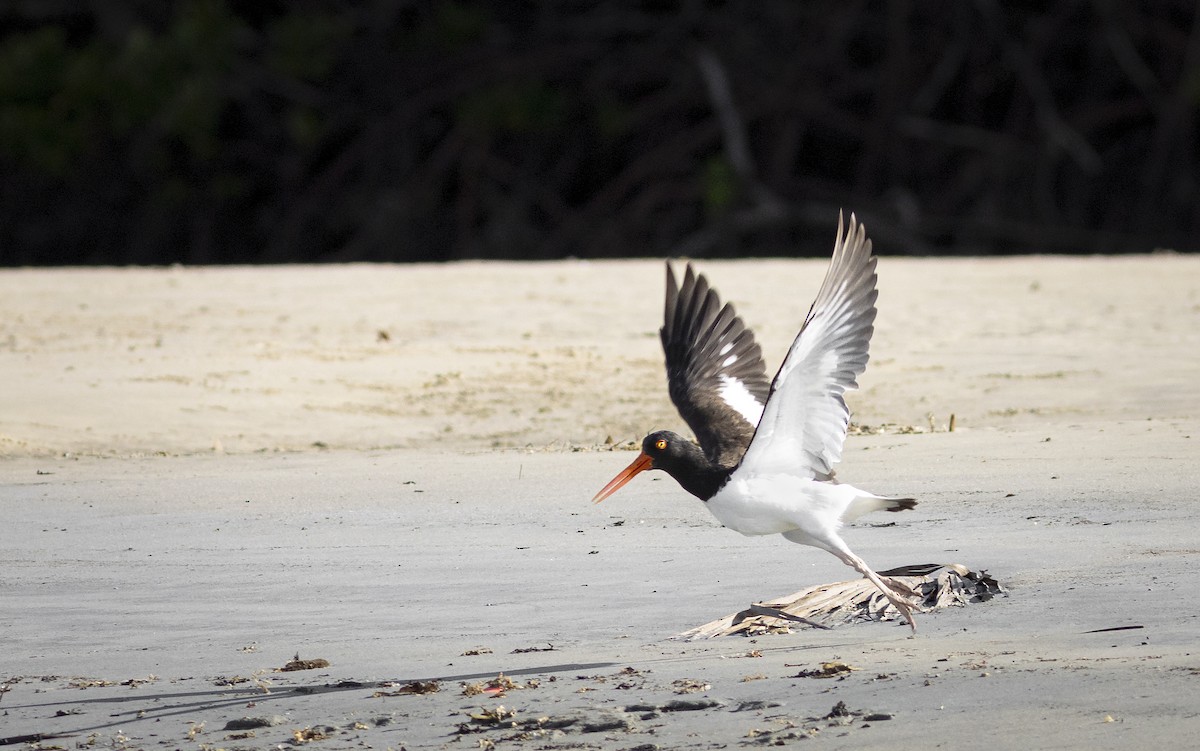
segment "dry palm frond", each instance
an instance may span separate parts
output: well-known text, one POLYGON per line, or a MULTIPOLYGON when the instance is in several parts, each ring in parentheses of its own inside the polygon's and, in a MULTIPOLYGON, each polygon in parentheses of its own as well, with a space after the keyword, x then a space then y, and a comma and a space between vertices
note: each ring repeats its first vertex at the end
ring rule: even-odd
MULTIPOLYGON (((739 634, 753 636, 769 633, 787 633, 797 624, 827 629, 831 624, 873 620, 894 620, 900 616, 884 595, 866 578, 813 587, 772 601, 756 603, 746 609, 677 635, 676 639, 689 640, 739 634)), ((911 599, 918 610, 925 611, 986 601, 1004 592, 1004 588, 984 571, 973 571, 960 564, 918 564, 878 572, 886 581, 903 594, 912 593, 911 599)))

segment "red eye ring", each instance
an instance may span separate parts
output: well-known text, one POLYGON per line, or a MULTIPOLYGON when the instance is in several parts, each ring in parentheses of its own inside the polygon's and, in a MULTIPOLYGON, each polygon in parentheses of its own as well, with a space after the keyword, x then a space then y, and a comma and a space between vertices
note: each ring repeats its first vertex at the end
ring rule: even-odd
POLYGON ((667 446, 667 441, 664 439, 658 439, 655 444, 656 449, 661 450, 665 450, 667 446))

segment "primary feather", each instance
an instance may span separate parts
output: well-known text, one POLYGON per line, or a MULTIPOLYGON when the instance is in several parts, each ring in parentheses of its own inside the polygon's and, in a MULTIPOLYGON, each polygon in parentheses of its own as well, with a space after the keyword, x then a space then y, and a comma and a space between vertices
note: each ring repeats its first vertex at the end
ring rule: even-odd
POLYGON ((820 480, 833 475, 833 465, 840 461, 849 421, 849 411, 844 398, 845 391, 857 388, 857 378, 865 370, 876 311, 876 260, 871 254, 871 242, 852 214, 845 234, 840 216, 838 234, 829 270, 802 327, 772 383, 761 420, 742 461, 742 467, 763 474, 786 473, 820 480))
POLYGON ((703 275, 696 274, 690 264, 686 266, 682 286, 678 286, 668 263, 664 324, 660 331, 665 357, 670 397, 710 461, 731 468, 741 459, 753 436, 767 398, 769 386, 760 347, 731 304, 723 304, 703 275))

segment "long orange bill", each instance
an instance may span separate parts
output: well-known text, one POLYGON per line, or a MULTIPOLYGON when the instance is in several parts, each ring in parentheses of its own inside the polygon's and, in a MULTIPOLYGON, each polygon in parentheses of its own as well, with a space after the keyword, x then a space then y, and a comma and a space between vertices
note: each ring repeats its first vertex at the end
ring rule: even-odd
POLYGON ((599 503, 617 491, 638 474, 651 468, 652 461, 651 457, 643 452, 625 469, 616 476, 592 498, 593 503, 599 503))

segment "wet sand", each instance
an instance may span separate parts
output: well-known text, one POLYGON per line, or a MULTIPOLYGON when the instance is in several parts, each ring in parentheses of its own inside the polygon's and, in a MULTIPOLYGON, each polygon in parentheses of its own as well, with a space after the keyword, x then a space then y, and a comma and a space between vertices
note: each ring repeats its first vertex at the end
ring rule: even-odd
MULTIPOLYGON (((684 643, 669 637, 757 601, 851 574, 831 556, 775 538, 745 538, 725 530, 666 477, 643 477, 598 507, 587 499, 632 457, 624 447, 651 427, 682 428, 667 399, 656 333, 661 304, 662 264, 645 262, 123 270, 0 271, 0 504, 2 511, 0 738, 59 733, 41 746, 268 748, 300 742, 319 748, 713 748, 812 741, 831 748, 1124 748, 1183 743, 1200 729, 1200 613, 1189 590, 1199 556, 1196 503, 1200 461, 1200 259, 1166 255, 1133 259, 881 260, 878 328, 862 390, 849 397, 860 431, 849 439, 840 476, 864 488, 920 498, 915 512, 861 520, 846 536, 874 567, 958 561, 998 577, 1010 593, 989 603, 919 615, 917 637, 893 622, 684 643), (796 677, 829 661, 856 668, 833 678, 796 677), (296 655, 329 665, 278 673, 296 655), (501 696, 486 686, 502 672, 511 682, 501 696)), ((702 262, 701 268, 758 332, 770 368, 781 358, 819 283, 823 261, 702 262)))

